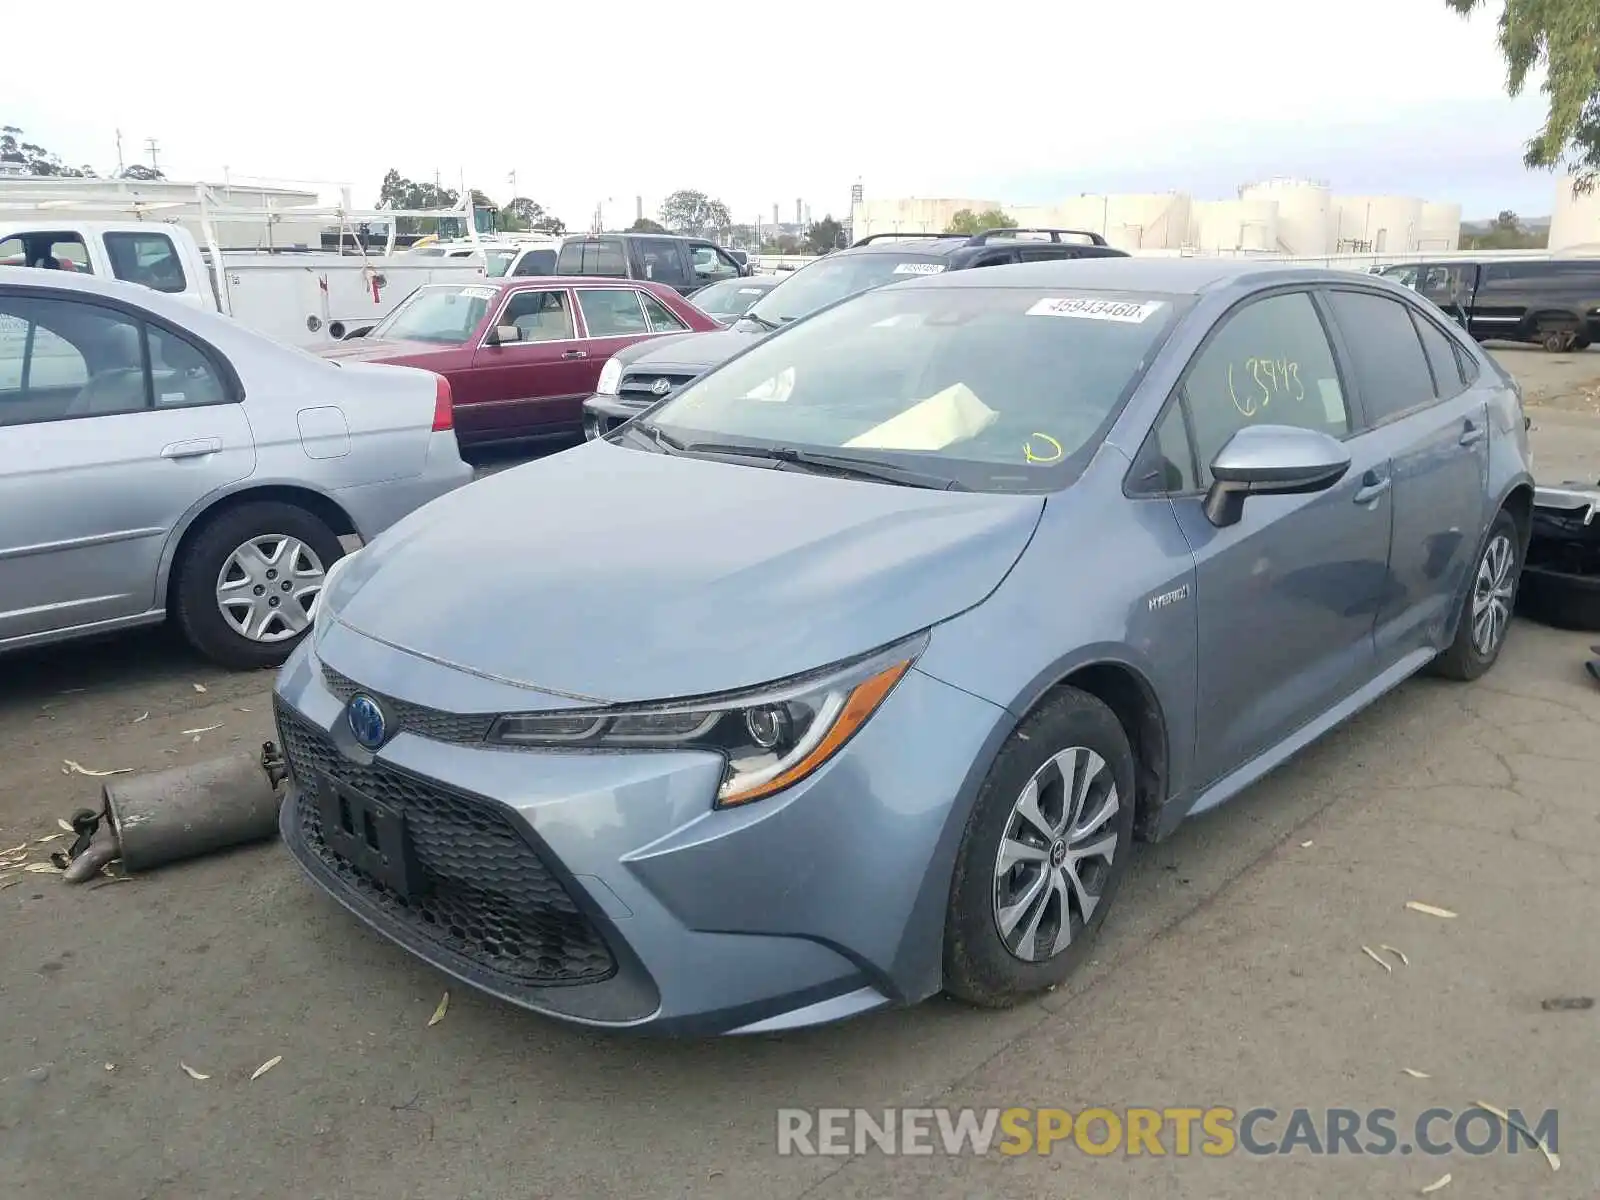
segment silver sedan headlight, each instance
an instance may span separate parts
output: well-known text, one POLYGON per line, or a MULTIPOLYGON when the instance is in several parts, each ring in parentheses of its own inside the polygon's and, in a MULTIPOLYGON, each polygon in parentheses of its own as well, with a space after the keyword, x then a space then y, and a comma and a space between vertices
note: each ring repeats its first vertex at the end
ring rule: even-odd
POLYGON ((879 708, 928 643, 924 633, 865 658, 788 681, 735 694, 671 704, 630 706, 499 716, 490 732, 489 741, 506 745, 568 749, 703 750, 721 754, 726 764, 715 805, 723 809, 771 796, 805 779, 834 756, 879 708))

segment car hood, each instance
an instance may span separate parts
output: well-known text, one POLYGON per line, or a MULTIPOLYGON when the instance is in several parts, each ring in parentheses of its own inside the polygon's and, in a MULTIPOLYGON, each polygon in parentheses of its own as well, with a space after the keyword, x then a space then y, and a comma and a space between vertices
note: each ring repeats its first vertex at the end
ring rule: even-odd
POLYGON ((473 483, 425 506, 382 534, 340 571, 324 600, 326 614, 357 633, 442 664, 519 686, 599 702, 633 702, 718 693, 775 681, 862 654, 951 617, 981 601, 996 588, 1024 550, 1043 510, 1043 497, 934 491, 654 453, 596 441, 473 483))
POLYGON ((680 374, 698 374, 720 364, 766 336, 766 332, 752 322, 747 322, 734 327, 718 331, 674 336, 671 340, 655 339, 639 344, 639 353, 622 359, 625 370, 659 371, 680 374))
POLYGON ((343 362, 384 361, 428 355, 455 348, 434 343, 402 340, 375 340, 367 338, 360 338, 316 350, 319 356, 329 360, 343 362))

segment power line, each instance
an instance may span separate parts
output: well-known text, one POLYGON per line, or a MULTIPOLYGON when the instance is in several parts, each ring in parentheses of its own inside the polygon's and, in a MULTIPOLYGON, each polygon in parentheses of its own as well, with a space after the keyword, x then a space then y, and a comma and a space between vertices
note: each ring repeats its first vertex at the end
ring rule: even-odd
POLYGON ((150 156, 151 166, 153 170, 159 171, 158 155, 159 145, 157 139, 153 138, 146 138, 145 145, 150 156))

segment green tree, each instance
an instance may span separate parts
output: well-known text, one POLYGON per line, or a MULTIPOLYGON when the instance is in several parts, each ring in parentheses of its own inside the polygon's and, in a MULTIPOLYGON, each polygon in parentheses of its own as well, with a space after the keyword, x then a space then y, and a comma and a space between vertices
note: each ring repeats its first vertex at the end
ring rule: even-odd
MULTIPOLYGON (((389 169, 380 186, 380 194, 376 207, 392 209, 438 209, 455 207, 460 198, 458 192, 432 183, 420 183, 400 176, 397 170, 389 169)), ((400 233, 436 232, 439 224, 436 219, 396 218, 396 230, 400 233)))
POLYGON ((0 126, 0 162, 21 165, 28 175, 77 178, 99 178, 91 166, 74 167, 64 164, 58 155, 37 144, 27 141, 23 130, 15 125, 0 126))
POLYGON ((165 179, 164 173, 158 168, 139 163, 134 163, 124 168, 120 174, 120 178, 141 181, 152 181, 165 179))
POLYGON ((828 214, 820 221, 813 223, 807 231, 806 239, 808 246, 813 253, 824 254, 840 247, 843 240, 844 231, 842 224, 828 214))
POLYGON ((644 217, 638 217, 625 232, 665 234, 669 231, 658 222, 644 217))
POLYGON ((527 197, 514 197, 500 211, 501 227, 508 231, 531 231, 559 236, 567 231, 563 221, 546 210, 541 205, 527 197))
POLYGON ((1460 240, 1459 248, 1467 250, 1520 249, 1542 248, 1548 244, 1548 231, 1529 230, 1523 226, 1516 213, 1509 210, 1502 210, 1484 233, 1464 232, 1460 240))
POLYGON ((945 231, 949 233, 975 234, 985 230, 999 228, 1012 229, 1018 227, 1018 222, 997 207, 976 213, 969 209, 958 210, 952 217, 945 231))
MULTIPOLYGON (((1531 74, 1544 74, 1541 90, 1549 101, 1545 125, 1526 145, 1524 161, 1529 168, 1553 169, 1564 165, 1575 175, 1574 187, 1582 193, 1592 189, 1600 175, 1600 5, 1593 0, 1495 0, 1502 5, 1498 22, 1499 44, 1507 64, 1507 92, 1514 97, 1521 94, 1531 74)), ((1445 0, 1451 9, 1467 17, 1490 0, 1445 0)))
POLYGON ((731 216, 725 204, 698 191, 683 189, 671 193, 660 207, 661 223, 674 232, 702 236, 729 228, 732 224, 731 216))

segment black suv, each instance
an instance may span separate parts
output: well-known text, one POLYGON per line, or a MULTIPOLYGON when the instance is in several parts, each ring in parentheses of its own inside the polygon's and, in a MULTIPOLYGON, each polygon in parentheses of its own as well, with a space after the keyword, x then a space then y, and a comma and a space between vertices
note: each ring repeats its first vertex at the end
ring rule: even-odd
POLYGON ((595 438, 629 419, 770 332, 848 296, 911 277, 986 266, 1083 257, 1126 257, 1096 233, 1062 229, 990 229, 977 234, 889 233, 871 235, 805 266, 760 298, 730 329, 712 333, 677 334, 649 339, 622 350, 603 366, 595 394, 583 404, 585 436, 595 438))
POLYGON ((726 250, 705 239, 661 234, 604 233, 564 238, 555 260, 554 273, 561 276, 589 276, 651 280, 668 285, 681 294, 690 295, 700 288, 726 279, 750 274, 753 269, 726 250))

